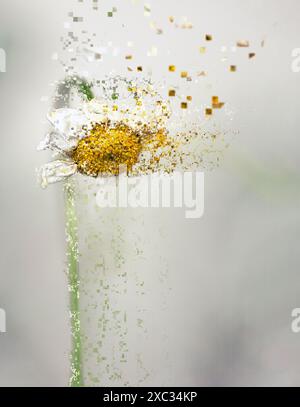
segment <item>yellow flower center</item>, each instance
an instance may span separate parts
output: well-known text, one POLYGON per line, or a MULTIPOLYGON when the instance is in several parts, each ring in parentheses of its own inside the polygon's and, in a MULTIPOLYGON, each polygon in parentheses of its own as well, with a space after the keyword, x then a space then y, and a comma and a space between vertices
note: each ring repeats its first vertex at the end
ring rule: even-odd
POLYGON ((161 147, 165 147, 170 143, 164 130, 162 130, 152 133, 145 125, 142 129, 142 133, 138 133, 125 124, 121 123, 114 128, 106 126, 102 124, 96 124, 86 137, 82 138, 78 143, 76 149, 72 152, 71 157, 77 165, 78 171, 84 174, 95 177, 100 174, 113 175, 118 175, 120 170, 120 166, 126 166, 128 174, 131 171, 133 166, 138 163, 141 151, 150 151, 154 162, 158 160, 154 153, 161 147))
POLYGON ((114 175, 119 175, 119 167, 122 165, 127 167, 127 171, 131 170, 133 165, 137 163, 142 147, 140 137, 136 134, 127 126, 121 125, 116 128, 107 128, 103 125, 97 124, 91 131, 88 136, 80 140, 72 155, 73 160, 77 165, 79 171, 84 174, 92 176, 96 176, 100 173, 114 175))

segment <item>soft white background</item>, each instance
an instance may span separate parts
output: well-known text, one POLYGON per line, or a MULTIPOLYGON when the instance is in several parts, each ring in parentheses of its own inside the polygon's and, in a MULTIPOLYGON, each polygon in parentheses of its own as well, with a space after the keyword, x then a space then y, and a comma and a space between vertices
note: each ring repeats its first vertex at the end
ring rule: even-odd
MULTIPOLYGON (((181 232, 169 242, 174 254, 174 291, 181 310, 177 322, 178 339, 173 339, 181 367, 176 381, 186 385, 300 385, 300 336, 291 332, 291 310, 300 306, 299 251, 299 146, 299 93, 300 75, 291 71, 291 51, 300 46, 299 0, 216 0, 206 1, 187 0, 176 2, 176 14, 189 16, 192 20, 201 22, 204 33, 211 32, 223 38, 226 44, 240 38, 266 38, 266 45, 251 68, 245 67, 244 74, 237 72, 235 81, 229 82, 218 73, 218 89, 237 111, 234 126, 241 131, 231 145, 220 168, 206 176, 205 216, 197 221, 179 220, 181 232)), ((59 37, 65 32, 63 24, 75 1, 42 0, 0 0, 0 46, 7 51, 7 73, 0 73, 1 185, 1 208, 0 307, 6 309, 8 333, 0 335, 0 386, 65 386, 68 381, 68 361, 69 341, 66 280, 63 272, 65 259, 62 191, 60 184, 42 192, 36 184, 34 169, 48 158, 47 154, 37 154, 35 148, 46 129, 44 118, 49 106, 41 101, 42 96, 51 94, 50 82, 63 76, 61 69, 50 57, 60 48, 59 37)), ((152 5, 167 15, 172 14, 172 2, 153 0, 152 5)))

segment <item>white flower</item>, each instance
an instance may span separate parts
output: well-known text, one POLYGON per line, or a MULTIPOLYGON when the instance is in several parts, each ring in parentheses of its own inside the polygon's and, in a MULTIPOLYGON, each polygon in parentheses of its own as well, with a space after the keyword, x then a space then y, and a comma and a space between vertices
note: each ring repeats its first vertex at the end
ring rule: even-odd
MULTIPOLYGON (((48 119, 52 127, 52 129, 38 146, 38 150, 51 150, 57 159, 45 165, 38 171, 39 177, 42 187, 46 187, 49 184, 59 181, 72 175, 79 171, 84 172, 87 167, 85 160, 79 165, 74 158, 74 154, 78 147, 81 140, 89 136, 94 129, 99 125, 107 126, 111 129, 118 129, 120 125, 129 127, 133 133, 142 138, 146 128, 150 129, 153 134, 157 133, 165 128, 166 112, 166 106, 162 103, 151 110, 143 107, 143 103, 137 103, 136 99, 129 100, 120 98, 122 100, 93 99, 87 102, 85 100, 77 109, 71 108, 64 108, 55 110, 48 114, 48 119)), ((132 136, 129 132, 128 138, 133 142, 132 136)), ((117 142, 112 137, 112 146, 117 142)), ((119 147, 124 144, 124 139, 120 143, 119 147)), ((132 149, 132 154, 136 154, 136 150, 132 149)), ((110 149, 109 155, 113 156, 110 149)), ((138 148, 138 144, 134 147, 138 148)))
POLYGON ((203 159, 214 165, 219 159, 219 155, 225 147, 225 139, 221 132, 217 132, 214 126, 212 130, 200 127, 198 121, 186 120, 179 113, 172 114, 170 100, 165 100, 156 91, 153 85, 147 80, 130 80, 120 77, 110 77, 98 82, 97 88, 101 98, 95 99, 93 95, 92 86, 79 78, 71 78, 66 80, 66 89, 76 88, 80 94, 85 96, 78 108, 66 108, 54 110, 47 116, 52 128, 38 147, 39 150, 50 149, 53 153, 54 161, 42 167, 39 171, 40 180, 43 187, 66 178, 78 172, 85 175, 94 177, 101 176, 119 176, 120 166, 126 166, 128 175, 138 176, 147 173, 170 171, 176 169, 184 170, 206 166, 203 159), (221 147, 216 143, 220 141, 221 147))

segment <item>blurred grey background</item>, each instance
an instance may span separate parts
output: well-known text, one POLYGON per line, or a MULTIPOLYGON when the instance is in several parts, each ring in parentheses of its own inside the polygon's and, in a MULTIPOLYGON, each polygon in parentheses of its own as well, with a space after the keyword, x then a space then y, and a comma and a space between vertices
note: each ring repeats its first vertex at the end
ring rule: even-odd
MULTIPOLYGON (((251 67, 247 66, 230 82, 220 73, 216 79, 218 90, 236 111, 234 125, 239 131, 226 152, 220 168, 206 175, 205 213, 202 219, 192 221, 179 218, 180 233, 169 238, 169 249, 173 254, 171 263, 174 280, 173 297, 177 304, 178 336, 174 344, 178 359, 177 382, 183 385, 296 386, 300 385, 300 336, 291 331, 291 310, 300 306, 299 251, 300 216, 299 125, 299 93, 300 73, 291 72, 292 50, 300 47, 299 0, 224 0, 185 0, 174 5, 177 15, 186 15, 203 26, 203 32, 213 32, 226 42, 255 36, 257 42, 265 39, 265 47, 251 67)), ((63 76, 62 69, 51 56, 62 48, 59 39, 65 32, 64 22, 76 1, 0 0, 0 45, 7 53, 7 73, 0 73, 1 185, 1 216, 0 305, 7 313, 7 333, 0 335, 0 386, 67 386, 69 373, 68 299, 65 273, 64 222, 62 188, 58 184, 43 192, 36 183, 34 169, 49 159, 49 155, 36 153, 36 146, 47 129, 45 118, 49 105, 43 96, 53 94, 52 82, 63 76)), ((149 3, 167 15, 173 15, 172 2, 155 0, 149 3)), ((114 40, 124 34, 113 31, 114 40)))

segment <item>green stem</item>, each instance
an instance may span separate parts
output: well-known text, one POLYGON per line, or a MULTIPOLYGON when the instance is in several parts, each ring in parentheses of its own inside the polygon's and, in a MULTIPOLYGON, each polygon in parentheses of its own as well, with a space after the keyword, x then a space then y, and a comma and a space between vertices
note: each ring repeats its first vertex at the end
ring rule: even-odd
MULTIPOLYGON (((77 223, 77 219, 75 203, 74 186, 69 181, 65 185, 65 202, 66 224, 67 247, 68 267, 68 274, 70 298, 70 318, 72 342, 71 347, 71 368, 70 387, 79 387, 83 386, 83 381, 81 353, 81 336, 79 300, 80 294, 79 267, 78 262, 78 246, 77 223)), ((64 83, 68 89, 62 89, 62 97, 65 91, 70 96, 71 89, 75 88, 81 96, 89 101, 94 98, 94 94, 92 90, 92 84, 87 82, 86 80, 77 76, 67 78, 64 83)))
POLYGON ((65 200, 66 222, 67 249, 68 263, 68 274, 70 298, 70 316, 72 340, 71 359, 71 370, 70 387, 79 387, 83 385, 82 369, 81 362, 81 336, 80 319, 79 298, 80 294, 79 285, 78 247, 77 224, 77 219, 76 212, 74 191, 73 186, 69 183, 65 183, 65 200))

